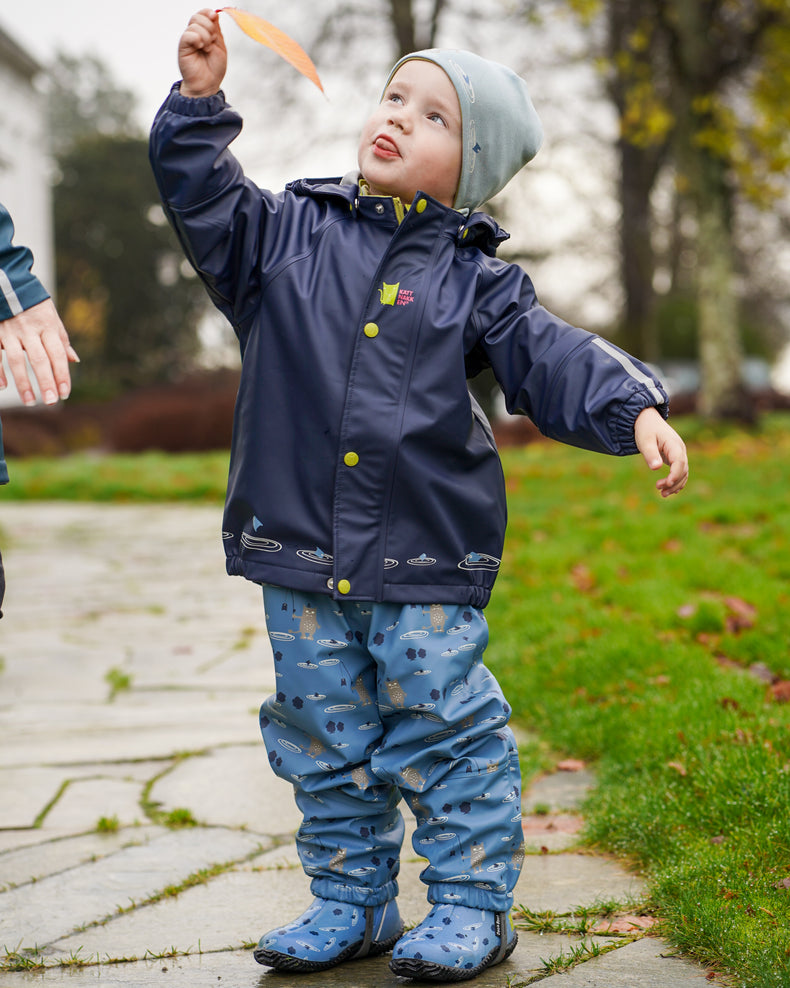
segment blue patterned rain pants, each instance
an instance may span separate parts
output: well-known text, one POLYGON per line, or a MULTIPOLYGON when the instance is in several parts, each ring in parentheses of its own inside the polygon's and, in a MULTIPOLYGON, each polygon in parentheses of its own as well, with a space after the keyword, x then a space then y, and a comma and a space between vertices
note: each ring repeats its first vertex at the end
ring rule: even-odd
POLYGON ((524 854, 520 808, 520 775, 515 740, 507 724, 510 710, 494 677, 481 661, 489 633, 483 612, 465 605, 409 605, 334 601, 330 597, 263 586, 267 625, 274 653, 277 690, 260 708, 261 729, 274 773, 292 783, 303 820, 296 837, 300 859, 316 897, 372 906, 395 897, 404 822, 397 805, 404 796, 416 818, 413 848, 429 862, 420 877, 428 886, 429 902, 457 904, 501 912, 509 909, 524 854))

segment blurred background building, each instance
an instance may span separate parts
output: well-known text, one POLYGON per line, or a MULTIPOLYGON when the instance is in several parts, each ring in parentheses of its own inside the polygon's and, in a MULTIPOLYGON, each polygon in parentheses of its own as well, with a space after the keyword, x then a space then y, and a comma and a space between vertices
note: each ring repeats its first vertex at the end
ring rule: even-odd
POLYGON ((0 104, 0 200, 10 211, 14 221, 19 242, 31 247, 35 256, 35 270, 51 292, 54 284, 54 255, 52 223, 51 169, 46 132, 46 107, 44 94, 37 84, 43 68, 0 23, 0 90, 5 95, 0 104))

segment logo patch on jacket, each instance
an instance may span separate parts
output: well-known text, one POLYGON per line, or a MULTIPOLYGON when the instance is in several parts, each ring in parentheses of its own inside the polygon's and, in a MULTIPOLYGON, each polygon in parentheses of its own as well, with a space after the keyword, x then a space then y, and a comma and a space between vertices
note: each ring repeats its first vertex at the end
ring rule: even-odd
POLYGON ((381 305, 407 305, 414 301, 414 294, 412 290, 400 288, 400 283, 392 284, 383 283, 379 291, 381 305))

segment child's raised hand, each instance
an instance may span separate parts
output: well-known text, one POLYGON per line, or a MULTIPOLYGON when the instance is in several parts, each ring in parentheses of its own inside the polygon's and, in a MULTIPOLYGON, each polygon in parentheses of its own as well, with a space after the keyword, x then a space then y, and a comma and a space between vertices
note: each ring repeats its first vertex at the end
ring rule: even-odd
POLYGON ((636 419, 634 430, 635 440, 637 446, 651 470, 658 470, 664 463, 670 467, 669 474, 657 481, 656 488, 664 498, 681 491, 685 487, 688 477, 688 459, 685 444, 677 432, 669 425, 655 408, 650 407, 643 410, 636 419))
POLYGON ((206 8, 193 15, 180 39, 178 49, 178 64, 182 76, 181 93, 188 97, 197 97, 213 95, 218 92, 227 67, 227 53, 225 43, 219 24, 219 15, 217 10, 206 8))

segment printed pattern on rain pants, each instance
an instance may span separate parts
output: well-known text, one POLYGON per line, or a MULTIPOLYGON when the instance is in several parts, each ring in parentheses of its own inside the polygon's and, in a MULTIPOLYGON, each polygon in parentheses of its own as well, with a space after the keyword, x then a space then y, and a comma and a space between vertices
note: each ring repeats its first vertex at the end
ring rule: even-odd
POLYGON ((263 589, 267 624, 274 653, 277 690, 260 708, 261 729, 274 773, 292 783, 303 821, 297 835, 297 850, 315 896, 360 904, 375 905, 395 897, 404 824, 398 805, 403 795, 416 817, 414 849, 429 862, 421 874, 430 901, 500 911, 508 910, 524 856, 520 809, 520 776, 516 743, 507 722, 511 712, 495 679, 481 660, 489 634, 483 611, 464 605, 408 605, 346 601, 265 585, 263 589))

